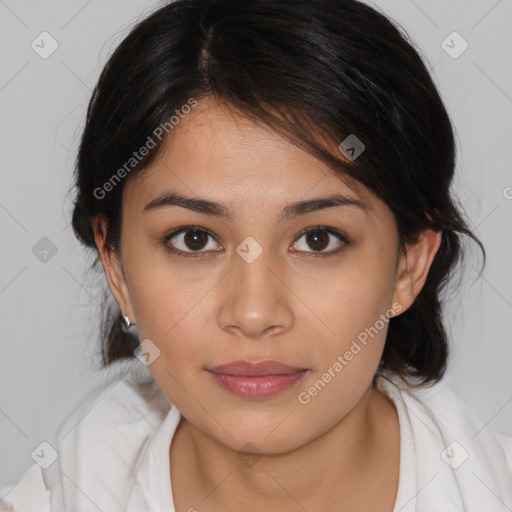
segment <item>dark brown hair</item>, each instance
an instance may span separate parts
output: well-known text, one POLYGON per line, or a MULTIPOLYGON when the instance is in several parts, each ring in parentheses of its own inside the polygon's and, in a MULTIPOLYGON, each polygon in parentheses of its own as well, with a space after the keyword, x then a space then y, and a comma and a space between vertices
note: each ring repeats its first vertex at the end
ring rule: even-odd
MULTIPOLYGON (((90 100, 75 169, 76 196, 71 224, 77 237, 86 247, 95 248, 91 219, 100 214, 107 219, 107 243, 118 252, 120 248, 121 200, 124 183, 156 160, 163 141, 154 136, 156 128, 163 125, 192 99, 210 96, 273 128, 276 132, 330 165, 339 175, 364 185, 385 202, 395 214, 402 251, 425 227, 442 231, 442 243, 432 263, 425 285, 410 308, 398 316, 391 318, 379 371, 386 368, 404 377, 419 378, 419 386, 440 380, 447 366, 448 342, 442 318, 442 294, 463 254, 461 234, 474 240, 486 256, 482 244, 471 231, 450 192, 455 168, 455 141, 449 117, 424 62, 405 31, 380 12, 356 0, 177 0, 157 10, 134 26, 106 63, 90 100), (350 135, 355 135, 366 149, 353 161, 338 146, 350 135), (156 145, 127 172, 119 172, 137 149, 147 144, 150 136, 156 145)), ((106 366, 118 359, 132 358, 140 340, 123 328, 119 309, 105 307, 102 325, 102 362, 106 366)))

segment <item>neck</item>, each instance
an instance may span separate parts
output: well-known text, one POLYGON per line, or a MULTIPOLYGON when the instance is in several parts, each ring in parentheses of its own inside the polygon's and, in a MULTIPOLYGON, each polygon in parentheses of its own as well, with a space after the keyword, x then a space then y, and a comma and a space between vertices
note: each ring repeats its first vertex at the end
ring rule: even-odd
POLYGON ((386 465, 389 473, 388 451, 384 454, 379 438, 386 421, 389 421, 389 406, 394 407, 376 388, 370 388, 350 411, 327 431, 303 445, 289 452, 276 454, 241 454, 218 442, 183 418, 179 426, 183 441, 183 452, 187 453, 188 479, 196 483, 195 495, 202 497, 209 509, 230 511, 241 507, 245 510, 261 510, 262 503, 283 510, 295 510, 299 504, 308 511, 321 510, 334 510, 342 505, 361 504, 367 492, 369 482, 375 480, 375 466, 386 465))

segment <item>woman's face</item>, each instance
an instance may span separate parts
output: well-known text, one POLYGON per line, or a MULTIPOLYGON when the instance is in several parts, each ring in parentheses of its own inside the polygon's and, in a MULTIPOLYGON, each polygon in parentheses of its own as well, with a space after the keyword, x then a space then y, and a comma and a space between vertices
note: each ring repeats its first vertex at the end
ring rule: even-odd
POLYGON ((145 173, 127 181, 123 194, 122 231, 122 265, 105 263, 110 287, 122 309, 136 323, 152 375, 169 399, 194 426, 235 451, 250 442, 262 453, 282 453, 298 447, 322 435, 354 408, 369 388, 383 351, 389 318, 408 308, 421 286, 408 273, 398 251, 398 234, 393 214, 383 202, 362 187, 357 194, 319 160, 278 137, 274 132, 248 119, 238 117, 209 100, 203 100, 174 128, 161 157, 145 173), (209 370, 217 366, 240 360, 255 362, 271 359, 307 372, 287 377, 262 378, 267 394, 249 395, 258 377, 227 378, 244 397, 220 385, 209 370), (164 201, 153 207, 147 207, 157 198, 172 194, 190 198, 189 208, 164 201), (348 203, 327 207, 317 200, 332 196, 346 196, 348 203), (206 201, 223 206, 214 210, 206 201), (303 207, 289 206, 306 201, 303 207), (317 227, 329 230, 323 234, 317 227))

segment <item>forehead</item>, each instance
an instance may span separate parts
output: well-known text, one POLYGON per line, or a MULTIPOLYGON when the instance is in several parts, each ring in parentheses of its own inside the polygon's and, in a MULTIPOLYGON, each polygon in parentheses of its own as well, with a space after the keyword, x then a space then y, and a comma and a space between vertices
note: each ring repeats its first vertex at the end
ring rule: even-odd
POLYGON ((384 204, 365 187, 332 170, 329 166, 314 156, 282 138, 269 127, 217 102, 205 98, 188 114, 183 117, 164 140, 159 157, 146 169, 140 172, 126 184, 126 201, 141 212, 149 201, 167 191, 176 191, 182 195, 206 197, 232 206, 233 211, 243 210, 248 204, 271 208, 303 198, 339 193, 351 198, 357 198, 369 206, 378 217, 384 204))

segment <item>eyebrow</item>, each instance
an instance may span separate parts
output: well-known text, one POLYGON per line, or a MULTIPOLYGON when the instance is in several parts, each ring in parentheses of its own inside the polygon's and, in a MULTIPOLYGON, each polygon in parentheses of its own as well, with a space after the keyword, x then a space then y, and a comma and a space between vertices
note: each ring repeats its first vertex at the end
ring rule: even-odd
MULTIPOLYGON (((235 217, 229 207, 223 204, 203 198, 191 197, 184 196, 175 192, 165 192, 160 195, 149 202, 143 209, 143 213, 157 210, 168 207, 177 206, 201 213, 231 220, 235 217)), ((341 194, 334 194, 332 195, 294 202, 285 205, 279 218, 279 222, 309 213, 329 208, 344 206, 354 206, 360 209, 365 213, 369 213, 372 209, 369 205, 356 198, 345 196, 341 194)))

